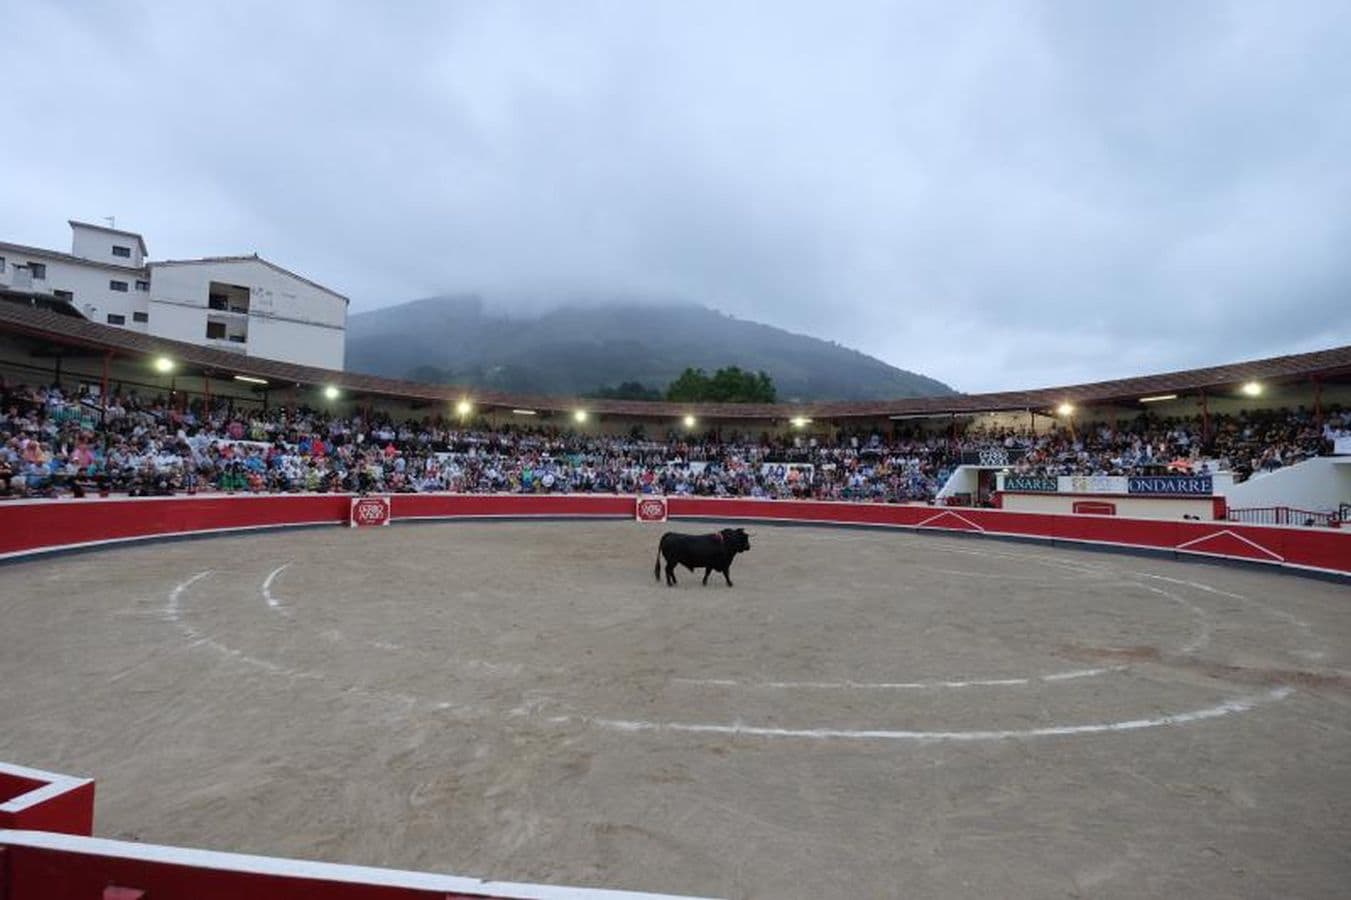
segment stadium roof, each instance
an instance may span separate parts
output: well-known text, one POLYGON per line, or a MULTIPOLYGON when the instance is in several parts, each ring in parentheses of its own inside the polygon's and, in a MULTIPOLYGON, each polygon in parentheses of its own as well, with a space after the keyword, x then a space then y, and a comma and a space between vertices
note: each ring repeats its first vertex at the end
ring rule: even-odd
POLYGON ((1328 380, 1351 379, 1351 346, 1211 367, 1085 384, 995 393, 845 402, 840 401, 766 404, 698 404, 511 394, 465 386, 426 384, 267 360, 188 343, 146 335, 19 302, 0 302, 0 333, 18 334, 47 343, 126 356, 169 356, 177 362, 182 372, 196 370, 211 375, 242 375, 265 379, 275 385, 334 386, 349 394, 448 403, 467 397, 479 406, 565 412, 582 407, 593 413, 658 418, 695 414, 706 419, 786 419, 797 416, 820 419, 937 416, 1001 411, 1050 410, 1065 402, 1079 405, 1137 403, 1142 396, 1227 390, 1248 381, 1276 382, 1317 378, 1328 380))

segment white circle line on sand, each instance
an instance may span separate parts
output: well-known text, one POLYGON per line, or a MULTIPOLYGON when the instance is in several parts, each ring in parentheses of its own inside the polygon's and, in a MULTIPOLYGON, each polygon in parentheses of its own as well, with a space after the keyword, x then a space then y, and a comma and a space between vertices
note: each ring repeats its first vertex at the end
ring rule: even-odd
POLYGON ((929 690, 947 688, 955 688, 1029 685, 1041 682, 1055 682, 1094 677, 1113 672, 1125 671, 1126 665, 1075 670, 1027 677, 957 680, 942 680, 918 682, 861 682, 849 680, 839 681, 741 681, 733 679, 715 679, 673 678, 671 682, 695 685, 732 687, 748 689, 893 690, 929 690))
POLYGON ((552 716, 548 721, 554 724, 582 723, 610 730, 629 733, 660 732, 711 734, 775 738, 879 740, 922 742, 973 742, 1072 736, 1126 732, 1193 723, 1249 711, 1259 705, 1283 700, 1293 693, 1293 688, 1280 687, 1263 694, 1240 697, 1209 708, 1151 718, 1078 725, 1060 725, 1026 729, 955 731, 927 731, 823 728, 801 729, 752 726, 738 722, 733 724, 671 723, 576 716, 552 716))
POLYGON ((285 615, 290 615, 279 599, 272 594, 271 588, 274 581, 279 574, 293 564, 288 562, 271 571, 261 585, 261 594, 269 607, 278 611, 285 615))
POLYGON ((1210 643, 1214 631, 1208 614, 1205 610, 1175 593, 1159 587, 1134 583, 1140 588, 1164 597, 1186 609, 1191 613, 1198 623, 1196 635, 1186 644, 1181 647, 1181 652, 1185 654, 1192 654, 1206 646, 1210 643))
MULTIPOLYGON (((1246 596, 1217 588, 1207 584, 1150 573, 1138 573, 1139 577, 1188 587, 1211 594, 1237 600, 1260 610, 1301 630, 1309 640, 1327 646, 1326 640, 1314 632, 1308 623, 1287 611, 1262 603, 1246 596)), ((1308 647, 1295 651, 1299 655, 1313 659, 1324 659, 1327 652, 1308 647)))

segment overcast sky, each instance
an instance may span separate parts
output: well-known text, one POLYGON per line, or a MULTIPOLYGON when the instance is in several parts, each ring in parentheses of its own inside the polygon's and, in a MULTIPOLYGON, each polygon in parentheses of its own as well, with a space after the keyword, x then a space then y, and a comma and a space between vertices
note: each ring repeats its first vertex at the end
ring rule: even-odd
POLYGON ((1351 343, 1351 2, 903 3, 485 2, 480 3, 123 3, 17 3, 7 7, 2 72, 7 105, 0 155, 0 239, 69 250, 68 218, 117 217, 117 225, 144 233, 153 259, 255 252, 350 296, 354 312, 448 291, 530 298, 618 295, 684 299, 854 347, 969 391, 1032 387, 1170 370, 1351 343))

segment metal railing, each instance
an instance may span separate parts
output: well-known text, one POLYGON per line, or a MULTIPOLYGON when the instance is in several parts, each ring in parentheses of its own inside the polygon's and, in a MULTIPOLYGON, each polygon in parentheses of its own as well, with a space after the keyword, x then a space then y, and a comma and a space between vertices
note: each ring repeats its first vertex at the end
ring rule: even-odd
POLYGON ((1341 510, 1334 512, 1311 511, 1287 506, 1260 507, 1236 509, 1228 509, 1227 521, 1249 524, 1319 527, 1339 527, 1351 510, 1351 504, 1343 504, 1341 510))

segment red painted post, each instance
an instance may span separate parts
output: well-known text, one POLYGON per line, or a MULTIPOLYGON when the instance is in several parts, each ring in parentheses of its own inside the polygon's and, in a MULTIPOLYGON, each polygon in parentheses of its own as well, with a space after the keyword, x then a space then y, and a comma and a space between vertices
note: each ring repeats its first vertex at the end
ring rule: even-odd
POLYGON ((103 358, 100 393, 101 407, 100 425, 104 424, 106 420, 106 414, 108 403, 107 397, 109 388, 109 366, 112 355, 112 351, 106 351, 103 358))

